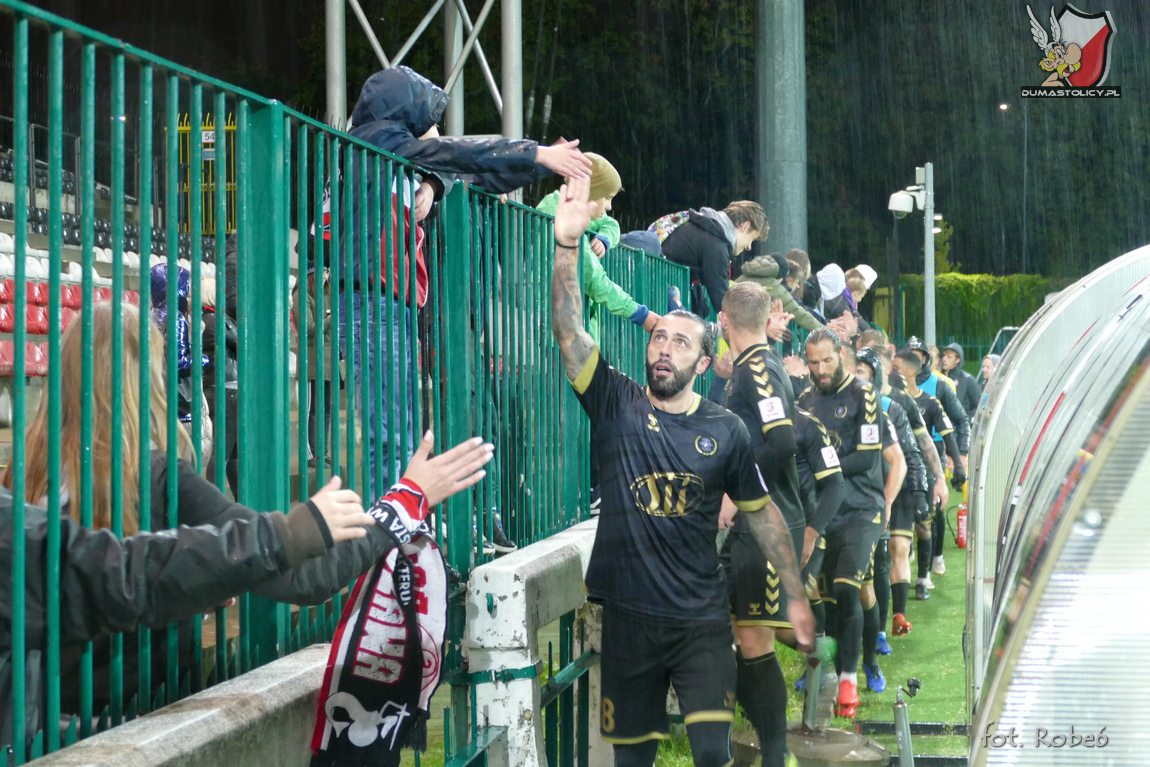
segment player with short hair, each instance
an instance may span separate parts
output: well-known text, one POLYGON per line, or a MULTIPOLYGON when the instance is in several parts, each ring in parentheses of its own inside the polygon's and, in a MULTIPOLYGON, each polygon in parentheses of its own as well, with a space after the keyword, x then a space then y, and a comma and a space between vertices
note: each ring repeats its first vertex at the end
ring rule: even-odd
MULTIPOLYGON (((936 398, 953 425, 957 446, 962 459, 953 459, 951 483, 961 493, 966 481, 966 458, 969 450, 970 434, 970 416, 959 400, 955 382, 932 369, 931 363, 937 355, 937 348, 933 346, 928 348, 915 336, 908 340, 905 348, 916 352, 924 361, 916 380, 916 386, 936 398)), ((933 571, 937 574, 945 574, 945 563, 942 555, 945 536, 945 510, 940 506, 935 509, 933 524, 933 536, 932 553, 933 571)), ((932 435, 941 454, 941 435, 936 429, 932 435)))
MULTIPOLYGON (((912 539, 931 540, 931 516, 934 503, 947 504, 949 492, 934 443, 917 404, 906 392, 892 386, 892 380, 899 373, 893 366, 893 355, 888 344, 871 348, 877 354, 883 376, 882 394, 901 406, 905 413, 916 443, 917 453, 923 463, 923 497, 912 491, 909 501, 901 495, 893 510, 890 528, 892 532, 889 546, 891 559, 892 631, 897 636, 905 636, 913 627, 905 615, 911 580, 909 556, 912 539)), ((880 648, 885 639, 880 632, 880 648)), ((904 385, 899 375, 899 385, 904 385)))
MULTIPOLYGON (((736 362, 725 389, 725 406, 742 419, 748 430, 756 462, 789 529, 795 552, 812 552, 820 533, 807 523, 796 464, 795 406, 790 381, 779 358, 771 348, 767 334, 772 298, 767 289, 753 282, 740 282, 727 291, 718 319, 736 362)), ((731 532, 724 543, 723 553, 738 641, 738 699, 759 736, 764 767, 783 767, 786 750, 786 683, 774 651, 775 629, 790 629, 789 605, 782 597, 777 562, 765 560, 744 515, 736 514, 733 506, 724 505, 723 521, 730 517, 731 532)), ((799 599, 796 604, 809 611, 806 599, 799 599)))
POLYGON ((725 580, 714 542, 724 493, 743 513, 765 556, 776 563, 782 587, 789 598, 800 650, 813 648, 813 630, 793 556, 786 524, 767 494, 755 462, 746 428, 738 417, 691 391, 695 377, 708 369, 715 343, 704 320, 687 312, 671 312, 656 324, 646 350, 646 388, 609 366, 583 327, 578 242, 589 221, 588 180, 578 178, 561 188, 554 226, 556 245, 552 282, 552 327, 568 377, 593 425, 594 449, 599 455, 602 506, 586 582, 589 600, 603 605, 601 733, 615 748, 615 765, 651 767, 659 740, 670 738, 665 706, 669 683, 676 688, 695 764, 707 767, 731 763, 730 732, 735 713, 736 667, 725 580))
MULTIPOLYGON (((915 402, 926 426, 940 435, 941 442, 934 443, 939 446, 937 454, 940 460, 942 448, 952 458, 956 472, 961 471, 961 462, 952 424, 938 399, 918 388, 916 377, 924 359, 918 352, 905 348, 896 354, 893 363, 895 369, 899 371, 906 384, 906 392, 915 402)), ((920 534, 918 545, 918 576, 915 588, 916 599, 924 600, 929 598, 929 572, 931 563, 933 530, 925 540, 920 534)), ((938 526, 937 512, 931 526, 938 526)), ((937 469, 938 465, 929 466, 932 472, 937 469)), ((937 480, 933 475, 929 480, 933 483, 937 480)))
POLYGON ((858 707, 857 672, 862 632, 862 609, 859 599, 860 590, 885 521, 885 499, 881 471, 882 427, 876 390, 845 370, 841 355, 842 341, 829 329, 817 329, 808 336, 806 344, 806 363, 813 386, 800 396, 798 404, 819 419, 827 428, 836 449, 846 483, 846 496, 838 512, 826 529, 827 548, 823 571, 832 592, 821 596, 834 607, 828 611, 828 632, 837 639, 837 666, 840 674, 835 713, 841 716, 854 717, 858 707))
MULTIPOLYGON (((880 544, 875 553, 875 589, 877 597, 876 616, 864 615, 864 668, 867 672, 868 689, 881 692, 877 687, 885 687, 875 653, 890 654, 889 645, 883 653, 885 637, 881 631, 877 632, 877 641, 873 652, 868 646, 867 619, 871 619, 876 627, 885 627, 892 594, 892 542, 896 537, 908 540, 914 536, 915 513, 919 508, 924 515, 927 510, 925 495, 927 474, 923 460, 909 417, 900 403, 884 392, 886 385, 883 365, 879 353, 874 349, 864 347, 857 352, 857 375, 873 384, 881 394, 880 403, 897 435, 905 461, 905 474, 895 487, 896 474, 892 466, 887 483, 887 496, 890 508, 890 522, 885 535, 887 539, 885 547, 880 544)), ((899 611, 905 614, 905 589, 899 611)), ((912 405, 917 417, 917 408, 912 405)))

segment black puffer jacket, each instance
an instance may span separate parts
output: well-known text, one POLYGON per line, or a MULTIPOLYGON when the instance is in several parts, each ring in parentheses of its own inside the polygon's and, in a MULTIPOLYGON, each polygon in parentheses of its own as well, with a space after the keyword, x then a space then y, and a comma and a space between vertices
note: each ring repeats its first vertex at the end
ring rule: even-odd
MULTIPOLYGON (((431 172, 425 176, 436 181, 438 199, 452 184, 456 177, 494 193, 510 192, 551 172, 535 163, 537 141, 508 139, 418 138, 440 122, 448 102, 447 92, 405 65, 374 73, 364 84, 353 112, 351 135, 431 172)), ((357 241, 359 229, 359 193, 350 195, 355 224, 353 234, 357 241)), ((390 180, 381 175, 380 187, 386 195, 392 188, 390 180)), ((359 260, 355 259, 355 287, 360 287, 359 260)), ((369 179, 366 198, 370 200, 372 183, 369 179)), ((341 231, 341 241, 353 242, 345 238, 346 233, 341 231)), ((353 179, 352 188, 358 190, 357 179, 353 179)))
POLYGON ((662 243, 663 254, 668 260, 689 267, 692 286, 691 311, 706 319, 710 316, 712 308, 716 312, 722 309, 722 303, 729 286, 731 260, 734 254, 734 227, 728 231, 718 217, 726 214, 705 208, 700 211, 690 210, 688 221, 675 229, 662 243))
MULTIPOLYGON (((83 528, 66 515, 61 517, 59 609, 61 644, 67 646, 134 629, 140 624, 155 628, 208 610, 233 595, 263 583, 327 549, 331 537, 307 506, 298 507, 289 514, 271 513, 232 519, 218 527, 186 527, 119 540, 109 531, 83 528)), ((44 724, 42 679, 47 642, 47 568, 48 564, 47 511, 26 504, 24 527, 25 558, 24 619, 26 699, 25 730, 29 741, 44 724)), ((13 509, 11 493, 0 487, 0 743, 12 743, 11 695, 13 680, 13 509)), ((71 683, 80 678, 61 675, 71 683)))

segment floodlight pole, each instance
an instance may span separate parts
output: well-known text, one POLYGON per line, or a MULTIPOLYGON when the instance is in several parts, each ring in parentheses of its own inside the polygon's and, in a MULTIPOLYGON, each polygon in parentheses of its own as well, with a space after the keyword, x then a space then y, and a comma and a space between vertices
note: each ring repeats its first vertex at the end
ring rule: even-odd
POLYGON ((326 108, 325 121, 331 126, 341 130, 345 128, 348 115, 347 109, 346 62, 345 0, 325 0, 326 83, 326 108))
POLYGON ((782 254, 793 248, 808 250, 807 133, 807 108, 805 56, 805 0, 757 0, 755 28, 755 85, 757 110, 755 148, 757 200, 764 208, 770 227, 771 250, 782 254))
POLYGON ((522 139, 524 135, 523 117, 522 24, 522 0, 501 0, 502 70, 501 88, 503 101, 502 120, 502 133, 505 138, 522 139))
POLYGON ((925 164, 923 181, 924 195, 924 336, 927 347, 936 344, 935 309, 935 280, 934 227, 934 210, 933 165, 929 162, 925 164))
MULTIPOLYGON (((464 43, 463 24, 459 10, 454 3, 448 2, 444 9, 445 31, 444 62, 444 72, 451 72, 462 52, 464 43)), ((444 136, 464 136, 464 105, 462 75, 460 76, 448 92, 449 99, 444 116, 444 136)))

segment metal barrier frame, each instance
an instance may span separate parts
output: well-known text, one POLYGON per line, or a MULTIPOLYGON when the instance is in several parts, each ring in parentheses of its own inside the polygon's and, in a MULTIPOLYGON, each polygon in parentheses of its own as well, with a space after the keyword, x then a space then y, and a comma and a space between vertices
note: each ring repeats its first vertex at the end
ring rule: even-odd
MULTIPOLYGON (((204 384, 213 389, 215 447, 226 452, 229 429, 238 432, 238 498, 254 509, 285 509, 326 480, 325 455, 348 485, 361 489, 394 473, 419 440, 391 418, 382 433, 384 406, 402 416, 406 404, 433 429, 442 448, 478 433, 498 444, 496 463, 483 484, 446 502, 434 525, 450 565, 465 577, 485 557, 479 525, 490 535, 496 509, 507 509, 511 538, 524 545, 587 517, 589 425, 567 383, 550 330, 551 218, 459 184, 440 202, 438 216, 425 226, 429 297, 421 318, 408 302, 382 295, 384 282, 398 295, 417 296, 417 230, 401 216, 386 216, 385 194, 413 192, 417 168, 271 100, 171 62, 17 0, 0 0, 0 11, 13 17, 14 126, 29 124, 29 61, 39 38, 48 39, 48 221, 47 390, 52 435, 48 451, 48 594, 59 594, 60 429, 62 274, 65 260, 81 264, 83 344, 92 349, 95 289, 108 289, 116 318, 128 300, 151 308, 150 255, 163 237, 169 274, 181 267, 178 244, 188 221, 231 222, 227 168, 235 167, 236 326, 238 333, 237 423, 229 424, 229 383, 222 363, 209 380, 196 363, 187 377, 195 467, 203 471, 204 384), (63 194, 66 54, 80 58, 81 85, 76 193, 82 246, 65 254, 63 194), (301 302, 313 299, 316 318, 332 314, 329 330, 309 329, 306 311, 298 320, 297 407, 291 406, 291 265, 319 257, 329 267, 333 286, 299 287, 301 302), (98 260, 95 246, 98 129, 97 92, 110 89, 110 265, 98 260), (326 349, 341 351, 350 379, 341 387, 333 370, 332 403, 317 399, 315 474, 303 466, 309 448, 305 429, 311 335, 315 337, 316 381, 324 381, 326 349), (386 369, 388 400, 379 381, 369 390, 378 434, 387 433, 388 448, 370 462, 360 443, 352 355, 361 366, 386 369), (235 141, 217 142, 215 162, 204 163, 202 141, 188 141, 185 168, 181 168, 180 123, 225 125, 234 114, 235 141), (356 296, 347 286, 358 275, 379 275, 360 294, 375 353, 338 331, 340 319, 352 323, 356 296), (125 270, 128 173, 137 177, 140 271, 125 270), (411 364, 411 377, 395 373, 399 359, 411 364), (332 414, 330 446, 323 425, 327 408, 332 414), (295 255, 289 247, 293 228, 300 234, 295 255), (323 221, 329 222, 330 242, 318 234, 323 221), (397 346, 383 328, 400 328, 397 346), (292 448, 300 476, 292 477, 292 448), (372 189, 353 180, 370 176, 372 189), (290 439, 295 415, 299 439, 290 439)), ((254 595, 243 596, 237 609, 216 609, 213 655, 201 658, 201 621, 190 621, 195 653, 189 669, 169 662, 161 679, 151 679, 152 632, 140 628, 138 690, 123 690, 125 661, 122 635, 110 639, 112 685, 107 709, 93 711, 93 645, 83 648, 79 711, 64 729, 25 730, 25 602, 24 539, 16 536, 12 553, 14 764, 34 758, 331 635, 341 608, 340 593, 324 605, 296 608, 254 595), (231 646, 227 622, 238 615, 239 635, 231 646)), ((31 168, 28 130, 13 130, 14 224, 13 434, 25 434, 28 258, 39 241, 26 230, 31 168)), ((573 689, 589 659, 573 657, 573 615, 563 618, 558 669, 547 686, 546 751, 564 764, 586 764, 586 689, 573 689)), ((452 689, 445 734, 449 755, 482 754, 487 736, 478 726, 459 646, 465 620, 461 587, 451 591, 446 679, 452 689)), ((190 332, 190 358, 198 362, 206 350, 222 362, 228 326, 227 226, 204 232, 215 240, 215 261, 205 267, 202 238, 191 236, 189 315, 197 321, 203 309, 202 280, 209 266, 216 270, 215 349, 205 349, 201 332, 190 332)), ((657 312, 664 307, 667 284, 688 288, 687 269, 620 247, 607 258, 621 285, 657 312)), ((171 288, 166 293, 167 430, 179 430, 179 298, 171 288)), ((45 722, 61 720, 59 601, 47 604, 45 722)), ((606 316, 604 350, 629 372, 641 377, 642 330, 606 316)), ((124 397, 113 386, 111 452, 113 509, 122 507, 124 397)), ((139 430, 139 529, 150 528, 151 504, 149 430, 139 430)), ((21 437, 13 438, 14 525, 24 525, 26 451, 21 437)), ((167 444, 167 525, 179 523, 175 438, 167 444)), ((83 405, 83 488, 93 488, 91 397, 83 405)), ((125 353, 123 319, 112 325, 113 369, 121 371, 125 353)), ((177 657, 182 631, 174 624, 157 635, 171 657, 177 657)), ((140 344, 140 391, 150 387, 148 343, 140 344)), ((226 454, 210 477, 221 490, 229 486, 226 454)), ((93 524, 90 492, 81 497, 81 524, 93 524)), ((140 396, 140 423, 150 420, 148 396, 140 396)), ((83 370, 85 392, 95 386, 90 363, 83 370)), ((120 513, 115 513, 112 532, 124 534, 120 513)), ((142 308, 140 328, 152 321, 142 308)))

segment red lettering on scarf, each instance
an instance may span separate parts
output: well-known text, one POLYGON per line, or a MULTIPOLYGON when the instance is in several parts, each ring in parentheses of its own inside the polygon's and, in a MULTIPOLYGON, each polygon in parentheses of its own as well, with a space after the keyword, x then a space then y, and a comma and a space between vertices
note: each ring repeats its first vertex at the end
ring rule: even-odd
POLYGON ((371 599, 371 604, 364 622, 363 633, 358 644, 356 656, 351 672, 355 676, 393 685, 403 677, 403 662, 406 656, 406 631, 402 610, 392 590, 390 578, 380 577, 371 599))

